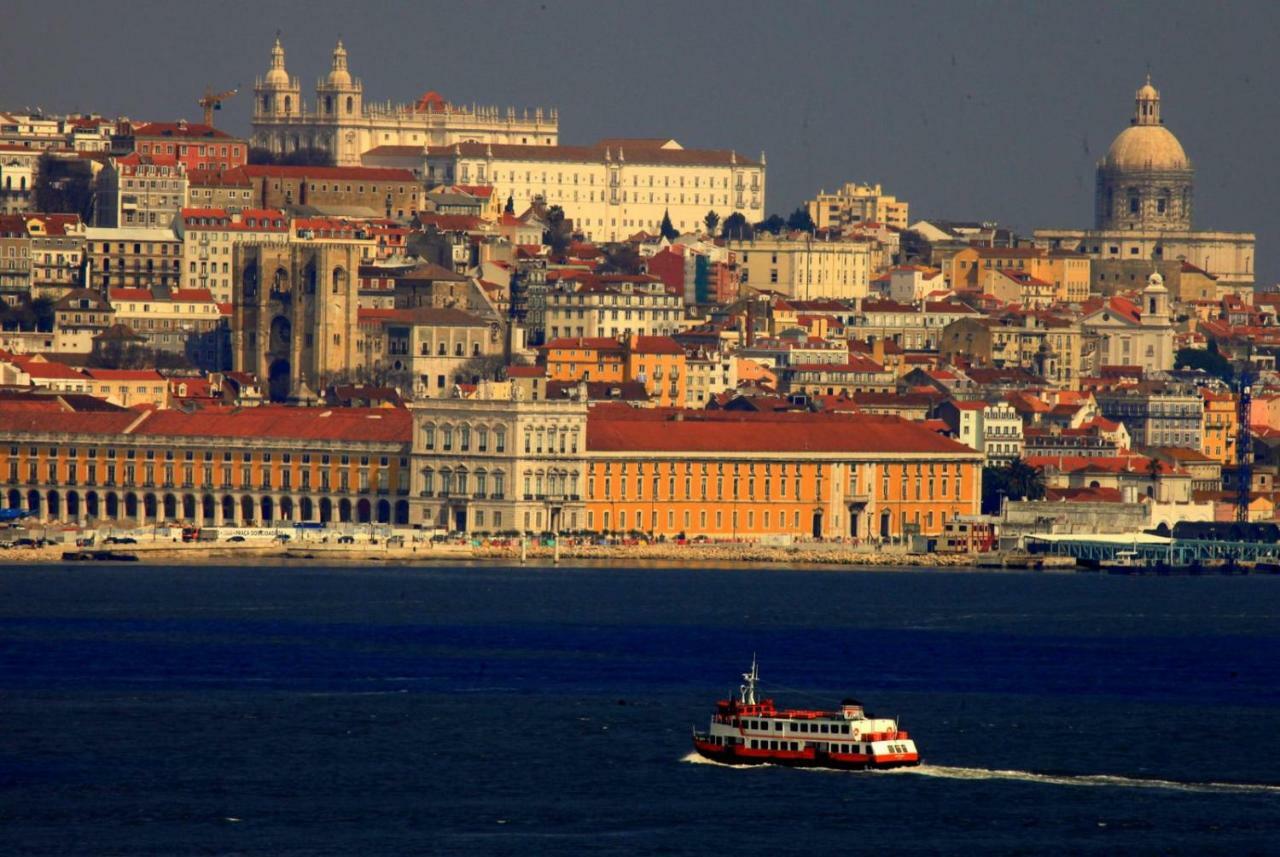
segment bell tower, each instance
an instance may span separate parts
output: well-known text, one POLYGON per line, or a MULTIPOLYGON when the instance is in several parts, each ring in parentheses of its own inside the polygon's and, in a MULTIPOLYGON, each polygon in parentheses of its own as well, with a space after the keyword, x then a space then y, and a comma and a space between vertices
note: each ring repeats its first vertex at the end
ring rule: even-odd
POLYGON ((285 52, 277 35, 271 54, 271 66, 265 77, 258 79, 255 84, 254 122, 300 117, 303 112, 300 90, 300 81, 296 78, 290 78, 285 67, 285 52))
POLYGON ((363 113, 362 96, 362 83, 351 75, 348 66, 348 54, 340 38, 333 52, 331 70, 316 86, 317 106, 316 116, 322 124, 330 126, 332 130, 328 134, 320 133, 316 142, 333 152, 335 163, 340 165, 359 162, 361 138, 359 127, 363 113))

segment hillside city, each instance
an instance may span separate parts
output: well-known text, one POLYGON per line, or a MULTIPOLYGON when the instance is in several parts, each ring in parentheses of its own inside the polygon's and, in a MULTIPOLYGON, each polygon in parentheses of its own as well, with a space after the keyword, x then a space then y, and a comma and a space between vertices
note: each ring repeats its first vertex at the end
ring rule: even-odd
POLYGON ((1148 77, 1133 94, 1115 92, 1117 136, 1097 166, 1093 224, 1044 224, 1025 236, 976 211, 971 222, 931 218, 875 181, 853 180, 796 202, 768 198, 765 152, 687 147, 665 136, 561 142, 558 108, 457 105, 433 90, 403 104, 368 99, 340 40, 314 90, 304 92, 278 37, 251 91, 205 92, 202 120, 0 113, 0 512, 51 531, 310 527, 343 532, 407 529, 481 537, 552 534, 635 540, 790 544, 822 541, 878 549, 971 553, 1029 533, 1134 533, 1187 523, 1276 522, 1280 463, 1280 293, 1255 282, 1255 237, 1194 222, 1195 165, 1163 118, 1164 97, 1148 77), (223 104, 252 114, 247 140, 214 126, 223 104))

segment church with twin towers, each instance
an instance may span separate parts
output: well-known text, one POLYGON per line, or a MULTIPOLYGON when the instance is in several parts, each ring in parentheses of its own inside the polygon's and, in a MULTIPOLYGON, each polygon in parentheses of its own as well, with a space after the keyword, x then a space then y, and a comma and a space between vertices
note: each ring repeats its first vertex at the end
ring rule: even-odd
POLYGON ((333 52, 330 71, 316 82, 313 101, 304 101, 300 79, 287 71, 284 46, 278 36, 272 49, 269 71, 255 81, 251 145, 282 155, 309 148, 330 153, 337 166, 360 166, 362 153, 380 146, 441 146, 467 142, 553 146, 558 144, 558 111, 554 109, 523 109, 451 104, 435 91, 426 92, 413 103, 366 102, 362 84, 349 70, 347 51, 340 39, 333 52))

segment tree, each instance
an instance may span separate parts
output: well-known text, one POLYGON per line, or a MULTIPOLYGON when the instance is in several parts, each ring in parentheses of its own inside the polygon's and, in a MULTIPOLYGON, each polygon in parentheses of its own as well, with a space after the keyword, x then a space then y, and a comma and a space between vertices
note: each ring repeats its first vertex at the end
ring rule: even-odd
POLYGON ((786 221, 777 214, 772 214, 766 219, 756 224, 755 228, 757 232, 762 231, 769 232, 775 236, 779 234, 786 225, 786 221))
POLYGON ((660 234, 669 241, 673 241, 681 234, 674 228, 669 215, 669 210, 664 211, 664 216, 660 226, 660 234))
POLYGON ((568 248, 571 238, 572 225, 565 217, 563 209, 558 205, 552 205, 547 211, 543 239, 544 243, 550 247, 553 255, 562 255, 568 248))
POLYGON ((334 156, 328 150, 316 147, 308 147, 300 148, 288 153, 276 153, 262 147, 251 147, 248 152, 248 163, 256 165, 301 166, 335 166, 334 156))
POLYGON ((54 309, 54 301, 48 297, 39 297, 32 301, 31 307, 35 320, 36 331, 51 332, 54 327, 55 316, 54 309))
POLYGON ((752 228, 741 212, 735 212, 725 219, 721 229, 721 236, 726 239, 737 240, 749 240, 753 234, 752 228))
POLYGON ((1218 350, 1215 342, 1211 341, 1207 349, 1182 348, 1177 351, 1175 358, 1175 366, 1179 368, 1187 368, 1193 370, 1200 370, 1219 378, 1229 384, 1234 380, 1234 370, 1229 360, 1222 356, 1218 350))
POLYGON ((514 205, 514 199, 513 194, 509 194, 504 209, 504 213, 511 215, 515 214, 514 205))
POLYGON ((799 206, 787 218, 786 225, 789 230, 812 232, 817 228, 805 206, 799 206))
POLYGON ((703 219, 706 229, 707 235, 714 235, 721 218, 715 210, 709 210, 703 219))
POLYGON ((453 374, 453 378, 456 383, 477 383, 482 380, 501 380, 504 374, 506 363, 501 353, 488 355, 476 355, 471 357, 457 367, 453 374))
POLYGON ((1026 499, 1037 500, 1044 498, 1045 490, 1042 470, 1031 466, 1019 458, 1003 466, 989 466, 984 468, 982 476, 982 510, 984 514, 996 514, 1000 512, 1003 499, 1018 500, 1026 499))
POLYGON ((36 175, 33 184, 33 194, 35 210, 45 213, 74 213, 87 220, 91 212, 93 196, 92 177, 87 163, 78 159, 69 159, 56 157, 46 152, 38 158, 36 175))
POLYGON ((637 274, 641 272, 642 262, 635 247, 627 242, 606 247, 604 251, 604 260, 601 266, 602 272, 608 273, 637 274))

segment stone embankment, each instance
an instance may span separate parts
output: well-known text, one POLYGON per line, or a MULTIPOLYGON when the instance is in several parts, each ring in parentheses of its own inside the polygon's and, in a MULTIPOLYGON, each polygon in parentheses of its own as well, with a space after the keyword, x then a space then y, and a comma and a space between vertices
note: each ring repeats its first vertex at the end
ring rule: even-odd
MULTIPOLYGON (((652 562, 727 565, 746 563, 785 565, 827 565, 877 567, 965 567, 974 565, 974 558, 965 554, 912 554, 894 551, 876 551, 864 546, 818 542, 781 546, 741 543, 646 543, 601 545, 586 543, 562 543, 558 553, 560 561, 585 561, 623 564, 652 562)), ((412 543, 401 546, 358 541, 352 544, 319 543, 273 544, 143 542, 109 547, 120 552, 134 554, 143 563, 193 564, 198 563, 251 564, 264 561, 416 563, 458 561, 519 561, 522 551, 518 542, 460 543, 412 543)), ((0 564, 49 564, 62 562, 63 552, 74 549, 70 544, 33 548, 13 548, 0 553, 0 564)), ((553 562, 557 551, 551 546, 530 542, 523 550, 527 562, 545 565, 553 562)))
MULTIPOLYGON (((620 562, 664 562, 719 563, 823 564, 870 566, 927 567, 958 567, 974 565, 972 556, 952 554, 910 554, 903 552, 880 552, 853 545, 814 542, 785 546, 776 546, 747 543, 709 543, 697 544, 651 543, 600 545, 582 543, 562 545, 558 553, 561 560, 586 560, 620 562)), ((518 545, 484 545, 475 549, 475 558, 518 559, 522 550, 518 545)), ((555 549, 544 545, 526 547, 526 559, 544 562, 554 557, 555 549)))

